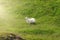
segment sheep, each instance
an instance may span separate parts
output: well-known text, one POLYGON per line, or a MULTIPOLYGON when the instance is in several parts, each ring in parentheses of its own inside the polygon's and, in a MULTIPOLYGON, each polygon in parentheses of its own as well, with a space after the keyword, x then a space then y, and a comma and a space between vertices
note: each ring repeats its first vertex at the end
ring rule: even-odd
POLYGON ((35 18, 33 18, 25 17, 26 22, 30 24, 35 24, 35 18))

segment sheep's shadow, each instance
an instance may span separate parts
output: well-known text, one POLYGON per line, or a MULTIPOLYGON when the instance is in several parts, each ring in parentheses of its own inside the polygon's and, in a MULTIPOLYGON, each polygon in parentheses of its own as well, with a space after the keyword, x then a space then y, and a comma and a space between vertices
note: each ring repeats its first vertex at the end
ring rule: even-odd
POLYGON ((26 23, 29 25, 37 25, 37 23, 29 23, 31 24, 26 23))

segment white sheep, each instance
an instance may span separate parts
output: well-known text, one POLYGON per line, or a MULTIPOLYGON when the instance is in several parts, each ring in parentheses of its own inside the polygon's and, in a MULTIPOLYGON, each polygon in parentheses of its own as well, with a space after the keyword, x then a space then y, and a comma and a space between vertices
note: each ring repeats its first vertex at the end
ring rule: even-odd
POLYGON ((35 18, 33 18, 25 17, 26 22, 30 24, 35 24, 35 18))

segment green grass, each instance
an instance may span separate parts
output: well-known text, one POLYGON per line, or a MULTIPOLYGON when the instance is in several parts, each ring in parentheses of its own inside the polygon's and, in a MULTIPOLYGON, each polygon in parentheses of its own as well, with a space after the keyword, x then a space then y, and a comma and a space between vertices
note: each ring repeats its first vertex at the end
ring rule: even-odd
POLYGON ((0 33, 1 35, 5 35, 5 33, 12 33, 10 32, 21 35, 21 37, 25 38, 27 40, 60 40, 60 0, 0 0, 0 33), (24 17, 25 19, 25 16, 33 17, 36 18, 36 25, 30 25, 26 23, 24 17))

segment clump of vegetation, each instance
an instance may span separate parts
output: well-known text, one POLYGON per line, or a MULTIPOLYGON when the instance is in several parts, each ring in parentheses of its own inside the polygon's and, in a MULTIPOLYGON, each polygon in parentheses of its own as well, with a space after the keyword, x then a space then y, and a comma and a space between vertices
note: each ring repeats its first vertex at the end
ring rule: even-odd
POLYGON ((4 35, 4 33, 0 35, 0 40, 26 40, 22 38, 18 35, 11 33, 5 33, 4 35))

